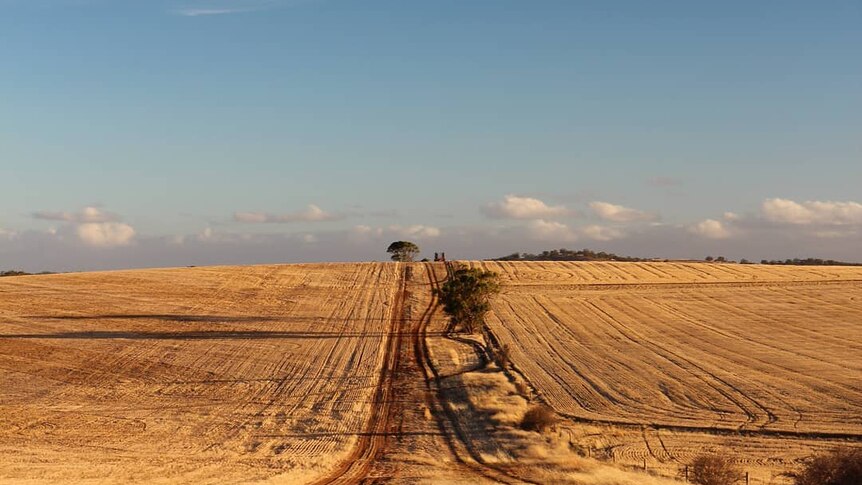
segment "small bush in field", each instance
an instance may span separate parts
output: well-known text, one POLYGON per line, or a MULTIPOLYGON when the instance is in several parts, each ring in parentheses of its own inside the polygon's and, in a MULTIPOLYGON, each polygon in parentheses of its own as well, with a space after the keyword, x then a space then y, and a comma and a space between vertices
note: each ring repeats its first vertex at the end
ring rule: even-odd
POLYGON ((520 424, 521 429, 531 431, 543 432, 555 425, 558 421, 556 414, 548 406, 542 405, 531 407, 524 415, 520 424))
POLYGON ((787 474, 793 481, 794 485, 857 485, 862 484, 862 449, 840 448, 830 453, 819 455, 808 459, 800 471, 787 474))
POLYGON ((690 478, 691 482, 700 485, 732 485, 740 482, 743 478, 743 473, 726 457, 715 455, 700 455, 691 464, 691 474, 690 478))
POLYGON ((511 362, 510 353, 510 348, 508 344, 505 344, 498 348, 494 352, 494 359, 500 367, 502 369, 506 369, 511 362))
POLYGON ((491 310, 490 299, 500 291, 499 277, 496 273, 475 268, 461 268, 454 271, 449 278, 440 288, 437 292, 445 312, 450 318, 450 325, 447 331, 454 332, 458 328, 467 333, 471 334, 481 332, 484 326, 484 315, 491 310))

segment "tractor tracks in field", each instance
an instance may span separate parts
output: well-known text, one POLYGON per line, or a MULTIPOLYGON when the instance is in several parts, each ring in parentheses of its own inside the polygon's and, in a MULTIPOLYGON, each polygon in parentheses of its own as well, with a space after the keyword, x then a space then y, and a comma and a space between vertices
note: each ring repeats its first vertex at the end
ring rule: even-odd
POLYGON ((478 343, 445 334, 446 338, 473 347, 479 356, 480 364, 449 374, 442 374, 435 365, 428 344, 428 336, 440 334, 428 331, 439 305, 436 293, 441 283, 431 262, 420 265, 402 265, 399 269, 399 281, 390 317, 389 334, 378 385, 373 398, 370 417, 354 448, 336 469, 313 483, 317 485, 387 482, 397 478, 380 471, 387 468, 388 455, 399 453, 397 447, 403 438, 424 433, 417 431, 422 424, 413 423, 417 430, 406 429, 412 427, 405 408, 408 402, 420 401, 429 412, 444 449, 448 451, 450 461, 444 465, 451 471, 456 471, 460 480, 490 482, 509 484, 534 483, 514 476, 498 467, 487 463, 472 445, 468 434, 455 411, 448 405, 444 380, 486 367, 489 361, 478 343), (412 271, 424 271, 428 284, 422 284, 431 294, 422 314, 417 318, 412 318, 407 300, 411 295, 408 284, 412 278, 412 271), (422 386, 405 386, 404 379, 422 379, 422 386), (422 393, 405 399, 404 393, 422 393))
MULTIPOLYGON (((806 431, 768 428, 778 420, 774 413, 751 395, 720 376, 716 375, 694 360, 685 356, 680 352, 659 344, 635 332, 606 311, 594 303, 588 302, 588 307, 598 315, 609 325, 619 330, 621 335, 633 343, 650 348, 654 353, 683 368, 694 369, 702 373, 697 377, 739 407, 748 416, 748 422, 736 427, 711 425, 680 424, 652 421, 640 421, 622 418, 586 416, 578 413, 559 409, 547 398, 516 363, 510 363, 510 372, 517 373, 533 391, 537 399, 552 408, 561 417, 574 423, 611 426, 640 431, 644 429, 682 433, 697 433, 721 436, 742 436, 756 438, 786 438, 816 440, 834 440, 852 442, 862 442, 862 434, 850 432, 832 431, 806 431), (763 423, 756 423, 758 416, 756 410, 762 411, 766 418, 763 423), (746 403, 754 405, 749 407, 746 403)), ((604 392, 589 379, 579 374, 580 378, 598 393, 604 396, 604 392)), ((502 345, 489 327, 487 331, 491 344, 498 347, 502 345)), ((547 308, 540 304, 547 318, 553 321, 560 322, 547 308)), ((585 407, 576 395, 570 395, 576 402, 585 407)), ((561 376, 554 374, 552 378, 559 380, 561 376)))
POLYGON ((404 333, 401 328, 404 319, 407 288, 406 267, 400 264, 397 270, 399 274, 398 287, 394 295, 389 318, 389 330, 379 380, 373 396, 369 419, 363 432, 359 434, 357 442, 352 451, 335 470, 313 483, 317 485, 360 483, 366 478, 374 462, 384 452, 391 429, 392 407, 395 392, 394 385, 395 377, 399 369, 400 350, 404 333))

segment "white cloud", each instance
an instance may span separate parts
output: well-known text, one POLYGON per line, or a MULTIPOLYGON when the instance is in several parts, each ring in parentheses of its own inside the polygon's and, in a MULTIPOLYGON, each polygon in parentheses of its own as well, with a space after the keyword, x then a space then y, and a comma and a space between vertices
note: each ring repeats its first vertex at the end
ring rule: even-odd
POLYGON ((589 225, 581 229, 581 233, 588 238, 599 241, 608 241, 618 239, 625 237, 624 232, 616 228, 597 225, 589 225))
POLYGON ((31 214, 33 218, 42 220, 66 222, 65 226, 58 228, 52 227, 47 230, 46 234, 59 239, 64 239, 66 235, 74 234, 82 242, 86 245, 94 247, 108 247, 125 246, 131 244, 136 233, 133 227, 128 224, 122 222, 119 215, 94 206, 87 206, 77 212, 55 211, 38 211, 31 214))
POLYGON ((365 225, 356 225, 348 231, 347 237, 351 242, 362 243, 374 238, 382 236, 383 231, 382 228, 375 228, 365 225))
POLYGON ((286 7, 298 6, 303 4, 312 3, 320 0, 205 0, 196 0, 189 6, 168 11, 173 14, 190 17, 224 15, 253 12, 263 11, 286 7))
POLYGON ((236 212, 233 217, 236 222, 249 223, 282 223, 305 222, 317 222, 341 220, 345 217, 342 215, 328 212, 313 204, 309 204, 305 210, 286 214, 270 214, 258 212, 236 212))
POLYGON ((862 225, 862 204, 851 201, 842 202, 836 201, 806 201, 801 203, 786 199, 772 198, 764 201, 762 205, 762 211, 765 218, 772 222, 802 225, 814 224, 829 225, 862 225))
POLYGON ((506 195, 503 201, 492 203, 487 205, 482 208, 482 212, 486 215, 493 218, 524 219, 541 219, 566 215, 571 212, 564 206, 550 206, 538 199, 529 197, 521 197, 513 195, 506 195))
POLYGON ((731 235, 731 231, 720 221, 713 219, 707 219, 689 227, 689 231, 702 237, 710 239, 728 239, 731 235))
POLYGON ((96 247, 106 247, 125 246, 131 243, 135 235, 135 230, 128 224, 113 222, 88 222, 77 225, 76 232, 81 241, 88 245, 96 247))
POLYGON ((549 221, 542 219, 538 219, 530 222, 527 226, 528 231, 531 238, 541 241, 552 242, 562 241, 571 242, 577 240, 577 235, 567 225, 556 221, 549 221))
POLYGON ((396 234, 403 237, 426 238, 430 238, 439 237, 441 234, 441 230, 437 227, 421 225, 402 226, 398 225, 389 226, 389 230, 396 234))
POLYGON ((741 216, 733 212, 724 212, 723 217, 724 220, 729 222, 733 222, 737 221, 741 219, 741 216))
POLYGON ((36 219, 77 223, 93 223, 116 222, 120 220, 119 216, 113 213, 107 212, 97 207, 88 206, 84 208, 79 212, 69 212, 39 211, 35 212, 31 215, 36 219))
POLYGON ((600 218, 608 221, 619 222, 652 221, 657 219, 657 215, 619 205, 598 201, 594 201, 589 204, 590 209, 600 218))
POLYGON ((207 240, 212 239, 213 235, 213 231, 211 227, 206 227, 206 228, 202 230, 198 237, 201 240, 207 240))

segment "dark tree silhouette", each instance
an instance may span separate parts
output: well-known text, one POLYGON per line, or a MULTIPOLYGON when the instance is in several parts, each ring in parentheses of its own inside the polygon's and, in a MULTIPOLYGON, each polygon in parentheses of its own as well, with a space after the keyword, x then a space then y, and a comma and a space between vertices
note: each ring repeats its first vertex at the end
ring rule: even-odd
POLYGON ((392 261, 407 262, 411 262, 414 260, 415 256, 419 254, 420 248, 415 243, 407 241, 397 241, 390 244, 386 251, 390 253, 392 261))

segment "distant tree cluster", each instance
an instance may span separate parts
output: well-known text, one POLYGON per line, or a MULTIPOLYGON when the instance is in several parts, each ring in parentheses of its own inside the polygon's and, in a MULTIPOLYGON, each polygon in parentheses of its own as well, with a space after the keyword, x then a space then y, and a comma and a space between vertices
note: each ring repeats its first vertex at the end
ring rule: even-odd
POLYGON ((14 270, 10 270, 6 271, 0 271, 0 277, 13 276, 18 276, 29 275, 30 273, 14 270))
MULTIPOLYGON (((794 258, 796 259, 774 260, 761 259, 760 264, 767 265, 788 265, 811 266, 862 266, 862 263, 853 263, 837 261, 829 259, 809 258, 804 259, 794 258)), ((708 256, 703 259, 707 262, 728 263, 736 263, 736 261, 727 259, 722 256, 715 257, 708 256)), ((739 260, 739 264, 755 264, 751 261, 744 258, 739 260)))
POLYGON ((648 261, 647 259, 623 256, 618 255, 601 251, 597 252, 587 249, 578 250, 560 249, 555 249, 537 254, 523 253, 515 253, 499 258, 493 260, 498 261, 610 261, 633 262, 648 261))
POLYGON ((0 277, 24 276, 31 275, 42 275, 55 274, 52 272, 48 272, 48 271, 36 273, 31 273, 18 270, 7 270, 5 271, 0 271, 0 277))
POLYGON ((794 258, 796 259, 774 260, 761 260, 761 264, 772 265, 790 265, 813 266, 862 266, 862 263, 854 263, 837 261, 829 259, 809 258, 804 259, 794 258))

